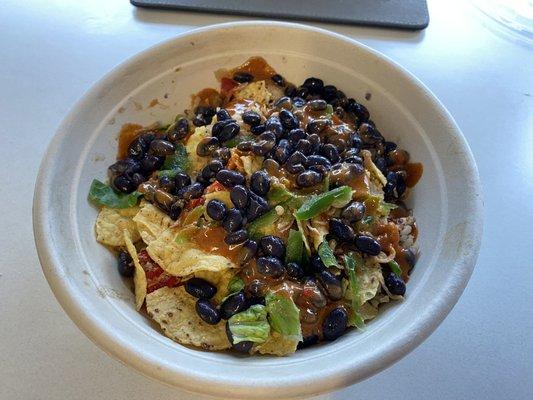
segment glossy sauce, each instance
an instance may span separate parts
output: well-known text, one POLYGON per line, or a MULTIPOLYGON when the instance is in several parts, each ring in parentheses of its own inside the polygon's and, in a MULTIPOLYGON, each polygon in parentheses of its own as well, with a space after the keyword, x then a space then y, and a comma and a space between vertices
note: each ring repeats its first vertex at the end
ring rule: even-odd
POLYGON ((226 77, 233 77, 234 73, 242 72, 249 73, 254 77, 254 81, 257 81, 269 79, 277 72, 268 64, 264 58, 260 57, 251 57, 245 62, 239 66, 228 71, 226 77))
POLYGON ((130 123, 125 123, 121 128, 118 138, 118 146, 117 159, 123 159, 127 157, 128 148, 131 142, 138 136, 142 133, 143 129, 142 125, 130 123))
POLYGON ((241 246, 229 246, 223 241, 226 234, 223 228, 219 226, 213 226, 211 227, 204 227, 197 229, 191 239, 191 241, 195 243, 197 248, 211 254, 216 254, 228 258, 233 262, 238 264, 238 255, 239 255, 241 246))
POLYGON ((211 106, 216 107, 222 106, 222 98, 220 94, 216 89, 210 88, 205 88, 196 94, 192 96, 194 104, 194 100, 196 100, 198 105, 207 105, 211 106))

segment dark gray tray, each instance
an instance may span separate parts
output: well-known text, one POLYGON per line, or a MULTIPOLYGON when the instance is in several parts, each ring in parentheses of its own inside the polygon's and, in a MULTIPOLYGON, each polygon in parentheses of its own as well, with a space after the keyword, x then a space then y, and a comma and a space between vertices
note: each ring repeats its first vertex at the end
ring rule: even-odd
POLYGON ((274 18, 303 20, 349 24, 381 26, 417 30, 424 29, 429 24, 429 18, 426 0, 269 0, 130 0, 134 6, 184 10, 191 11, 265 17, 274 18))

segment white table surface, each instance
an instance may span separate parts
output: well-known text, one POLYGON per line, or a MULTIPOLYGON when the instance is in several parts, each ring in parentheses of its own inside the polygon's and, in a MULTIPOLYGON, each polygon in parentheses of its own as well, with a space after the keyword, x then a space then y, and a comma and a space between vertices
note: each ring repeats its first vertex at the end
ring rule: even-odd
MULTIPOLYGON (((320 398, 339 399, 524 399, 533 397, 533 263, 528 255, 533 245, 533 49, 501 30, 468 3, 431 1, 429 28, 420 33, 322 24, 325 28, 350 36, 382 52, 413 72, 436 94, 455 117, 470 144, 479 167, 485 195, 485 232, 477 267, 468 286, 453 312, 426 342, 391 368, 364 382, 320 398)), ((0 399, 189 399, 200 398, 156 383, 113 360, 91 343, 63 313, 43 277, 34 247, 31 218, 33 187, 41 158, 58 125, 73 103, 100 77, 128 57, 152 45, 194 27, 233 20, 237 17, 134 9, 126 0, 4 0, 0 7, 0 195, 0 242, 3 248, 0 264, 0 399)))

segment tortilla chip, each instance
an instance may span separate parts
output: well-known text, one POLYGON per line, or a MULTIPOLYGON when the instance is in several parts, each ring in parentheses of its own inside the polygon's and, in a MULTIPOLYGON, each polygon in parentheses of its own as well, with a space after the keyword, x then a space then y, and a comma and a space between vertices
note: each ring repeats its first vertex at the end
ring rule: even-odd
POLYGON ((127 230, 124 230, 123 233, 124 242, 128 252, 132 258, 135 266, 134 279, 135 297, 135 301, 136 309, 139 310, 142 306, 147 293, 147 280, 146 275, 144 270, 140 264, 137 252, 135 247, 127 230))
POLYGON ((370 303, 366 302, 360 307, 359 312, 360 316, 366 321, 366 320, 370 320, 376 317, 378 313, 378 308, 371 305, 370 303))
POLYGON ((227 294, 228 289, 228 285, 232 277, 235 275, 236 271, 231 269, 220 272, 215 272, 202 270, 194 273, 194 277, 203 279, 207 281, 213 285, 217 287, 217 291, 215 295, 212 300, 218 304, 227 294))
POLYGON ((252 353, 269 354, 280 356, 284 356, 295 352, 298 344, 298 340, 281 334, 271 329, 270 334, 266 342, 257 345, 252 348, 252 353))
POLYGON ((356 276, 359 287, 360 298, 361 304, 375 297, 380 287, 380 283, 383 278, 379 264, 369 265, 366 264, 360 268, 356 268, 356 276))
POLYGON ((315 250, 317 250, 327 234, 329 233, 329 221, 324 218, 322 214, 319 216, 315 217, 310 220, 306 221, 306 226, 309 232, 309 235, 312 241, 315 250))
POLYGON ((229 208, 233 208, 234 206, 230 198, 230 192, 226 190, 221 190, 223 191, 217 191, 205 194, 204 196, 205 198, 205 204, 206 204, 211 200, 216 199, 221 201, 229 208))
POLYGON ((183 242, 177 243, 175 239, 180 232, 180 229, 174 228, 170 228, 165 231, 155 240, 148 245, 146 249, 151 258, 166 272, 172 275, 181 277, 192 275, 199 271, 206 271, 221 272, 228 269, 237 268, 238 266, 225 257, 218 255, 210 254, 198 249, 192 248, 190 242, 183 242))
POLYGON ((186 148, 190 162, 190 166, 191 172, 197 172, 201 170, 207 163, 210 159, 207 157, 201 157, 197 155, 196 151, 197 147, 201 140, 209 136, 207 130, 206 126, 202 126, 196 128, 194 132, 188 139, 186 144, 186 148))
POLYGON ((97 241, 105 245, 116 247, 125 245, 123 233, 123 230, 127 230, 133 242, 139 241, 140 236, 136 225, 132 219, 137 213, 140 207, 134 207, 123 209, 113 209, 104 206, 100 211, 97 218, 95 227, 96 231, 96 237, 97 241))
POLYGON ((244 99, 253 100, 261 104, 265 104, 269 102, 272 98, 272 94, 268 91, 264 80, 250 83, 245 86, 240 90, 234 93, 237 99, 244 99))
POLYGON ((148 314, 151 317, 160 325, 163 332, 167 337, 185 345, 193 345, 206 350, 220 350, 227 349, 231 347, 225 331, 225 322, 221 322, 216 325, 210 325, 204 322, 197 314, 195 308, 196 299, 185 291, 183 286, 170 288, 164 287, 148 294, 146 298, 146 306, 148 314))
POLYGON ((256 171, 260 170, 262 168, 263 158, 264 157, 256 156, 240 156, 240 158, 242 162, 244 171, 247 178, 250 178, 252 174, 256 171))
POLYGON ((141 203, 139 212, 133 217, 133 221, 136 223, 137 229, 143 241, 148 244, 159 236, 175 222, 165 213, 149 202, 143 201, 141 203))

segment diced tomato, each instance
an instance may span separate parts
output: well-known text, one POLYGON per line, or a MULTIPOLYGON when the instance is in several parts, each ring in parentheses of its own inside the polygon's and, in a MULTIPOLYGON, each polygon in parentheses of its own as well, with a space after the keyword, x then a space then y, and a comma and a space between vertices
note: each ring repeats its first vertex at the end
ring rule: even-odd
POLYGON ((240 84, 232 79, 228 78, 226 78, 225 77, 221 79, 221 89, 220 91, 222 95, 226 95, 236 87, 240 84))
POLYGON ((147 293, 150 293, 158 289, 166 286, 171 287, 178 286, 182 284, 180 278, 167 274, 148 254, 145 249, 138 253, 139 262, 144 270, 146 275, 147 281, 147 293))
POLYGON ((214 181, 213 183, 206 188, 206 193, 211 193, 221 191, 226 191, 227 189, 219 182, 218 181, 214 181))
POLYGON ((201 205, 205 203, 205 198, 203 195, 202 197, 195 199, 190 200, 186 207, 187 210, 191 210, 200 205, 201 205))

